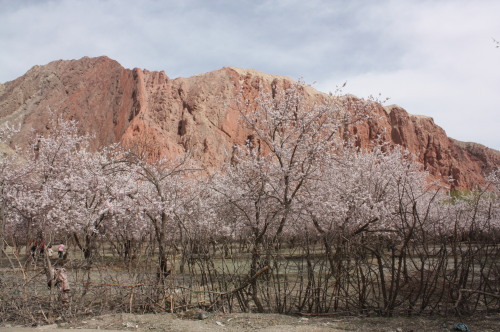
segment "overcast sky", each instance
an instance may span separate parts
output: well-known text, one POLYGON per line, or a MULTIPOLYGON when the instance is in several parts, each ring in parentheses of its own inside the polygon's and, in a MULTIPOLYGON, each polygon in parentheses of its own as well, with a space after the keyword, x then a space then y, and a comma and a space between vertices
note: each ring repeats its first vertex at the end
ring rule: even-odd
POLYGON ((0 0, 0 83, 10 81, 22 75, 34 65, 42 65, 54 60, 106 55, 128 68, 138 67, 150 70, 164 70, 170 78, 187 77, 229 66, 255 69, 272 74, 286 75, 294 79, 302 78, 319 90, 328 92, 347 81, 344 91, 362 97, 380 94, 391 99, 386 104, 398 104, 411 113, 431 116, 451 137, 464 141, 473 141, 500 150, 500 51, 492 38, 500 40, 500 1, 420 0, 358 0, 268 0, 171 0, 0 0))

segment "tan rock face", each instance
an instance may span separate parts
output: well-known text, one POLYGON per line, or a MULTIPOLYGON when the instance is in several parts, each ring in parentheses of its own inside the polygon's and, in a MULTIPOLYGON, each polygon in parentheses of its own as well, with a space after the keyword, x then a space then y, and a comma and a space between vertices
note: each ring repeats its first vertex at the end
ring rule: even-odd
MULTIPOLYGON (((45 66, 35 66, 23 76, 0 86, 0 122, 22 123, 21 131, 13 140, 26 144, 32 134, 31 128, 43 132, 49 130, 49 118, 55 114, 78 121, 83 132, 94 133, 94 147, 117 142, 143 149, 153 158, 179 155, 188 151, 208 168, 214 169, 230 158, 234 144, 243 144, 250 133, 239 124, 238 100, 252 100, 259 95, 259 85, 269 89, 272 85, 287 86, 292 82, 289 78, 265 74, 254 71, 228 67, 212 72, 188 78, 171 79, 163 72, 151 72, 139 69, 127 70, 115 61, 105 57, 65 61, 54 61, 45 66)), ((450 175, 456 179, 455 188, 471 188, 485 183, 484 174, 500 166, 500 153, 477 144, 459 142, 448 138, 443 130, 433 122, 432 118, 411 115, 398 106, 383 107, 378 104, 370 107, 370 118, 349 128, 349 134, 360 147, 365 147, 378 138, 401 145, 411 151, 432 175, 445 181, 450 175)), ((311 100, 325 98, 324 94, 307 87, 308 96, 311 100)))

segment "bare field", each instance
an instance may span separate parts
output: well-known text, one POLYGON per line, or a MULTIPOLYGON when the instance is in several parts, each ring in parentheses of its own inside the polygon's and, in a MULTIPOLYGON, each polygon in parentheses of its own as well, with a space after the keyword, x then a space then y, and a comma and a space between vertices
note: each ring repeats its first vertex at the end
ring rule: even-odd
POLYGON ((398 317, 392 318, 370 317, 344 317, 340 316, 322 317, 305 317, 271 314, 237 313, 228 314, 216 313, 210 313, 205 320, 197 320, 198 311, 189 311, 182 314, 171 314, 167 313, 138 315, 130 314, 112 314, 94 317, 89 317, 72 322, 41 326, 34 328, 0 326, 0 332, 8 332, 51 331, 55 330, 64 331, 78 330, 82 331, 95 330, 145 331, 196 332, 234 331, 243 332, 257 331, 264 332, 330 332, 341 331, 408 332, 412 331, 441 332, 452 331, 453 325, 459 322, 466 323, 472 332, 498 332, 500 325, 500 314, 477 318, 477 317, 460 318, 450 317, 398 317))

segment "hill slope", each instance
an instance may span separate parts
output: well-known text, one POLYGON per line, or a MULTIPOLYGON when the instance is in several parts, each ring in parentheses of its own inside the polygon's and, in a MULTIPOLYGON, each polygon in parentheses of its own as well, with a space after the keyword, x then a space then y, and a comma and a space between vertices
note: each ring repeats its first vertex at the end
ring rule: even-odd
MULTIPOLYGON (((62 114, 64 118, 78 120, 83 132, 95 133, 96 137, 94 143, 96 147, 116 142, 146 147, 151 155, 158 157, 162 155, 175 155, 190 151, 207 167, 217 167, 228 157, 233 145, 243 143, 248 134, 238 123, 239 113, 234 101, 241 92, 245 98, 251 99, 257 96, 259 86, 284 85, 290 82, 290 78, 230 67, 188 78, 171 79, 163 72, 154 72, 138 69, 125 69, 117 62, 106 57, 90 58, 86 57, 78 60, 55 61, 43 66, 35 66, 20 78, 0 85, 0 122, 8 121, 22 124, 21 131, 13 140, 26 144, 33 128, 38 131, 49 131, 48 120, 53 113, 62 114)), ((367 145, 378 136, 405 147, 417 156, 419 160, 431 174, 444 180, 451 176, 456 179, 455 188, 471 188, 485 183, 484 174, 500 166, 500 152, 477 144, 459 142, 447 137, 443 129, 436 125, 432 118, 412 115, 400 107, 372 105, 370 111, 371 118, 351 128, 350 133, 356 136, 357 144, 361 146, 367 145)), ((308 98, 314 99, 325 98, 324 94, 308 87, 308 98)))

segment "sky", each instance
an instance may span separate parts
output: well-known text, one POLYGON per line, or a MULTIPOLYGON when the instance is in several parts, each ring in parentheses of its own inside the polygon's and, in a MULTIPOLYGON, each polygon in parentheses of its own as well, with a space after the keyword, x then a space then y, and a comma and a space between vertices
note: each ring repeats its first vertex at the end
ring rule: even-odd
POLYGON ((347 82, 343 92, 365 98, 371 95, 389 99, 386 104, 397 104, 413 114, 430 116, 450 137, 463 141, 472 141, 500 150, 500 48, 494 40, 500 40, 500 0, 431 0, 171 0, 0 0, 0 83, 5 83, 22 75, 34 65, 43 65, 58 59, 73 59, 105 55, 116 60, 124 67, 163 71, 171 78, 192 76, 228 66, 256 69, 265 73, 283 75, 303 80, 322 92, 330 92, 347 82))

